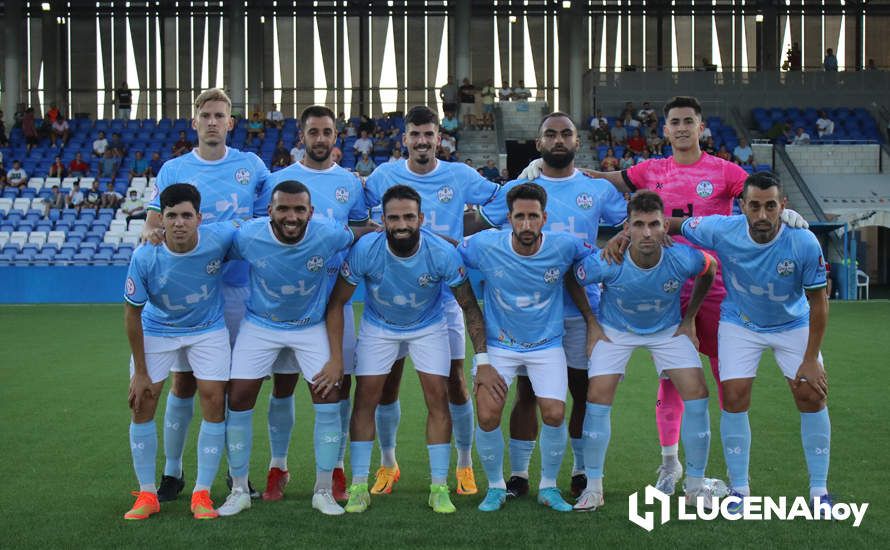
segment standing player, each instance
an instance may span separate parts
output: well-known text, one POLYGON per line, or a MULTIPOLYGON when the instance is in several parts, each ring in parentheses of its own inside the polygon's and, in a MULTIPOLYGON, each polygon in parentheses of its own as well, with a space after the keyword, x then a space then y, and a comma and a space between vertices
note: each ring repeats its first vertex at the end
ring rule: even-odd
MULTIPOLYGON (((605 337, 596 343, 590 358, 587 406, 584 425, 587 486, 574 506, 576 510, 591 511, 603 505, 603 468, 611 431, 610 415, 617 386, 624 376, 628 360, 636 348, 643 347, 651 351, 658 376, 667 376, 673 381, 685 404, 681 427, 687 474, 685 488, 687 503, 694 504, 697 496, 711 497, 714 486, 705 484, 704 476, 710 444, 708 393, 696 344, 694 319, 716 274, 716 265, 710 256, 689 246, 679 245, 666 248, 661 245, 666 229, 662 200, 654 192, 640 191, 629 201, 625 229, 631 241, 623 263, 611 265, 594 253, 576 266, 575 275, 581 285, 604 284, 601 314, 605 337), (681 320, 679 291, 684 282, 693 278, 695 282, 689 304, 681 320)), ((726 491, 722 483, 719 488, 724 496, 726 491)))
POLYGON ((715 251, 724 266, 727 282, 727 296, 722 305, 718 337, 721 357, 720 372, 725 398, 720 430, 732 490, 737 497, 750 495, 748 472, 751 438, 748 414, 753 383, 763 349, 771 349, 791 391, 801 417, 801 438, 809 474, 810 498, 826 502, 830 446, 830 423, 826 402, 828 387, 820 349, 828 319, 828 305, 825 293, 826 273, 820 243, 810 231, 782 226, 781 217, 786 201, 779 178, 770 173, 762 172, 750 176, 746 181, 742 203, 743 216, 719 216, 697 217, 683 222, 682 233, 693 244, 715 251))
MULTIPOLYGON (((408 159, 382 164, 367 179, 365 196, 369 207, 377 206, 388 188, 398 184, 405 184, 415 189, 421 195, 425 227, 458 242, 464 235, 463 217, 465 204, 483 204, 489 201, 498 190, 498 185, 486 179, 465 163, 440 161, 434 156, 440 139, 438 118, 427 106, 412 107, 405 117, 406 127, 402 142, 408 151, 408 159)), ((458 494, 473 494, 477 492, 472 466, 473 406, 467 390, 463 369, 465 350, 464 320, 459 305, 446 294, 445 311, 451 354, 451 373, 448 383, 448 393, 458 459, 456 473, 458 494)), ((372 493, 389 493, 401 473, 395 459, 395 436, 400 416, 398 392, 403 362, 399 361, 390 374, 376 417, 381 449, 381 464, 372 493)))
MULTIPOLYGON (((198 147, 187 154, 164 163, 156 179, 155 196, 148 206, 148 214, 142 237, 145 242, 160 243, 163 236, 158 195, 174 183, 192 183, 202 194, 201 212, 205 222, 249 219, 255 215, 265 215, 265 210, 255 210, 255 202, 269 173, 268 168, 255 154, 243 152, 226 146, 226 135, 234 126, 234 120, 231 116, 231 101, 222 89, 212 88, 200 93, 195 101, 195 113, 191 126, 198 134, 198 147)), ((167 401, 164 423, 164 448, 166 459, 162 481, 158 494, 160 501, 174 500, 185 485, 182 475, 182 456, 194 407, 195 379, 187 362, 172 366, 173 382, 167 401)), ((240 322, 244 315, 248 290, 248 267, 244 262, 230 261, 223 265, 222 293, 224 302, 224 316, 231 344, 235 340, 240 322)))
POLYGON ((327 298, 328 279, 325 267, 331 259, 350 247, 355 237, 371 229, 351 229, 334 221, 314 219, 310 193, 302 183, 285 180, 273 189, 268 218, 261 218, 245 223, 236 235, 230 255, 250 264, 250 295, 245 319, 242 323, 232 354, 232 368, 228 399, 227 440, 233 485, 231 493, 219 511, 222 516, 234 515, 251 506, 247 478, 252 442, 252 420, 253 410, 263 379, 271 374, 273 364, 283 349, 293 349, 301 372, 308 383, 315 411, 314 439, 317 474, 312 506, 328 516, 342 514, 343 510, 331 496, 332 473, 339 450, 341 436, 338 387, 343 372, 324 367, 329 358, 323 315, 327 298))
POLYGON ((231 245, 236 229, 232 224, 208 224, 201 226, 200 193, 190 184, 176 184, 166 188, 159 199, 165 239, 160 246, 143 246, 134 251, 126 282, 125 324, 132 353, 129 401, 133 414, 130 429, 131 453, 140 488, 136 502, 124 519, 141 520, 160 510, 155 484, 157 437, 154 416, 159 395, 168 374, 182 359, 186 359, 195 373, 200 394, 203 419, 198 437, 197 480, 192 496, 191 510, 197 520, 217 517, 209 494, 225 447, 225 387, 229 376, 230 354, 220 291, 221 265, 231 245))
POLYGON ((410 354, 420 379, 428 410, 426 434, 431 471, 429 505, 437 513, 451 513, 456 510, 450 500, 446 482, 450 461, 451 417, 448 405, 448 378, 451 371, 449 341, 441 336, 447 331, 443 302, 447 292, 454 295, 465 314, 476 353, 485 352, 483 318, 459 255, 452 245, 422 226, 424 221, 421 197, 413 188, 398 184, 386 190, 382 198, 385 233, 376 233, 357 242, 343 266, 327 309, 327 326, 332 361, 338 370, 342 369, 343 304, 348 303, 358 283, 365 282, 366 302, 356 353, 357 387, 351 425, 351 464, 353 477, 346 512, 363 512, 371 503, 367 484, 375 429, 374 412, 378 405, 392 364, 399 355, 410 354))
MULTIPOLYGON (((549 198, 547 202, 547 219, 543 229, 552 232, 566 232, 591 243, 596 243, 600 222, 618 226, 626 217, 626 200, 609 182, 589 178, 575 168, 574 159, 579 143, 576 127, 565 113, 555 112, 545 116, 540 125, 536 146, 542 157, 542 173, 532 180, 545 189, 549 198)), ((568 429, 574 456, 571 490, 573 496, 578 496, 585 486, 582 435, 587 389, 587 369, 588 357, 586 346, 588 327, 583 316, 567 293, 564 297, 565 333, 563 343, 568 369, 568 383, 573 402, 568 429)), ((537 436, 537 423, 535 399, 527 378, 520 375, 517 384, 517 395, 510 421, 510 463, 513 471, 507 485, 510 496, 522 496, 528 492, 528 466, 537 436)), ((482 221, 499 228, 508 220, 506 192, 527 180, 521 179, 507 184, 497 198, 482 208, 481 217, 469 230, 476 229, 482 221)), ((599 287, 589 286, 587 292, 591 308, 596 312, 599 302, 599 287)))
MULTIPOLYGON (((337 137, 335 114, 326 107, 316 105, 306 108, 301 115, 301 125, 306 152, 301 161, 272 174, 269 178, 259 204, 263 208, 269 204, 272 190, 279 182, 292 180, 302 182, 311 194, 315 218, 332 220, 342 225, 365 226, 369 219, 361 181, 356 175, 335 164, 330 154, 337 137)), ((271 457, 266 490, 263 494, 264 500, 280 500, 289 478, 287 463, 288 446, 294 423, 294 405, 293 394, 299 371, 291 352, 287 351, 274 365, 274 388, 270 400, 268 417, 271 457)), ((340 397, 341 444, 336 466, 333 472, 333 494, 336 500, 347 499, 343 466, 349 422, 350 375, 354 369, 355 330, 352 303, 344 305, 344 314, 349 321, 344 325, 343 348, 345 378, 338 389, 340 397)), ((329 278, 328 293, 332 289, 345 254, 334 257, 327 267, 329 278)))
POLYGON ((541 232, 546 220, 547 192, 535 183, 525 183, 511 188, 506 197, 510 229, 481 232, 467 238, 459 249, 467 267, 479 269, 485 277, 484 304, 489 354, 476 354, 475 388, 479 419, 476 437, 478 450, 489 482, 488 494, 479 506, 482 511, 496 511, 504 505, 507 489, 503 476, 504 439, 499 425, 509 385, 518 373, 528 376, 544 423, 541 436, 542 473, 537 501, 555 510, 565 512, 573 509, 562 497, 555 483, 566 447, 565 402, 568 380, 565 353, 562 346, 564 330, 563 287, 573 288, 572 299, 588 312, 585 321, 591 320, 587 298, 571 276, 572 265, 592 252, 592 248, 580 239, 565 232, 541 232))

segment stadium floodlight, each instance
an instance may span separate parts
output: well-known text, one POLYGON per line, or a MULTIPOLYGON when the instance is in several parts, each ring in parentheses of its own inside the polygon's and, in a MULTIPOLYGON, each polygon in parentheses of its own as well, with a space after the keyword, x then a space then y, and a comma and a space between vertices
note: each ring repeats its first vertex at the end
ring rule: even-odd
POLYGON ((50 3, 48 2, 42 2, 41 5, 42 10, 45 11, 50 11, 51 9, 50 3))
POLYGON ((571 0, 563 0, 562 5, 563 9, 571 9, 571 4, 572 6, 571 0))
POLYGON ((509 22, 512 23, 516 23, 517 21, 517 17, 514 15, 510 15, 509 18, 509 22))
POLYGON ((763 21, 763 15, 761 14, 757 14, 755 17, 755 21, 758 23, 762 23, 763 21))

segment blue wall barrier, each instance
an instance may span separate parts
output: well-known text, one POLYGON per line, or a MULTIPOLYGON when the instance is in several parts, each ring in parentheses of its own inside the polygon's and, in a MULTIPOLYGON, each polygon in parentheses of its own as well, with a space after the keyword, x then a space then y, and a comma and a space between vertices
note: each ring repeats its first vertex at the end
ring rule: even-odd
MULTIPOLYGON (((7 266, 0 268, 0 303, 13 304, 36 303, 123 303, 124 284, 128 266, 7 266)), ((480 273, 471 269, 469 275, 477 295, 481 298, 480 273)), ((353 301, 364 301, 364 286, 360 284, 354 295, 353 301)))

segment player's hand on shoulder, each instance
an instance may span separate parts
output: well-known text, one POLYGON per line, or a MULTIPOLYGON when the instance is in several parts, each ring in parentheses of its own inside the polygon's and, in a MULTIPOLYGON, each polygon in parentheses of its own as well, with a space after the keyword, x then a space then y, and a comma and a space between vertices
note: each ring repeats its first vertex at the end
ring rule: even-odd
POLYGON ((331 391, 340 387, 343 376, 343 366, 341 361, 329 360, 324 366, 313 378, 311 382, 312 387, 312 391, 321 397, 326 398, 331 391))
POLYGON ((523 179, 531 181, 539 177, 542 173, 543 159, 539 158, 531 161, 527 167, 520 173, 518 179, 522 180, 523 179))
POLYGON ((786 207, 781 214, 781 221, 790 227, 808 229, 809 225, 802 215, 801 215, 796 211, 786 207))
POLYGON ((154 245, 158 245, 162 243, 164 239, 164 229, 159 227, 157 228, 152 228, 145 224, 140 238, 141 242, 154 245))
POLYGON ((610 264, 619 264, 623 263, 623 257, 626 250, 629 245, 630 241, 629 237, 626 232, 620 231, 607 242, 600 253, 600 258, 610 264))
POLYGON ((479 391, 486 391, 496 402, 501 403, 505 402, 507 394, 508 388, 504 380, 498 372, 488 363, 477 364, 477 371, 474 380, 474 394, 478 394, 479 391))

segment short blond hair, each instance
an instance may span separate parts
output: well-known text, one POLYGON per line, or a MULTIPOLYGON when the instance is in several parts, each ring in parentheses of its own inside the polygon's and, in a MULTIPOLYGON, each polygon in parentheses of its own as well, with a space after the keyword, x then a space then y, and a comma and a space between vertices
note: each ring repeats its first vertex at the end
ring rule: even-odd
POLYGON ((194 103, 195 110, 196 114, 206 102, 217 101, 221 101, 227 104, 229 112, 231 112, 232 104, 231 100, 224 90, 220 88, 211 88, 204 91, 197 96, 194 103))

